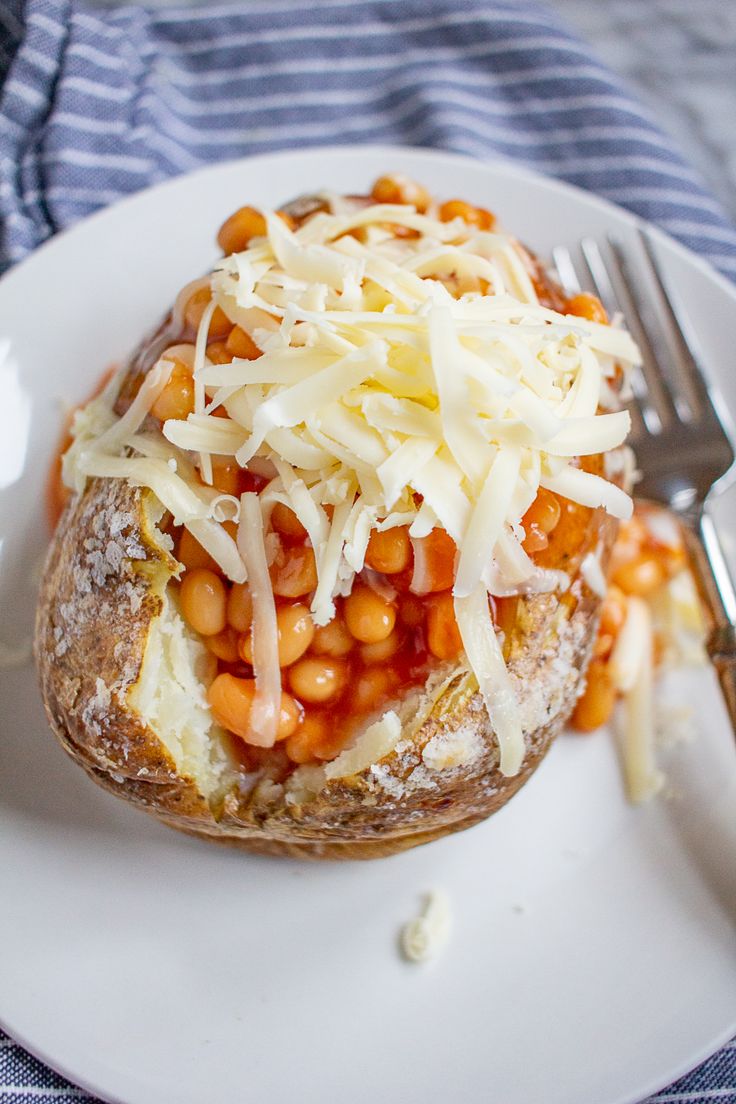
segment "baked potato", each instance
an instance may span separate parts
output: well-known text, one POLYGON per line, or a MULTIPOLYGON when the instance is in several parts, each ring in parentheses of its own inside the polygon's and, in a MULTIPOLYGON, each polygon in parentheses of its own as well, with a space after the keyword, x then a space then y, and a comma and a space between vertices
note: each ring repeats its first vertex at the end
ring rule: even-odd
MULTIPOLYGON (((352 859, 384 856, 470 826, 499 809, 535 770, 581 694, 603 595, 601 587, 619 518, 626 515, 625 415, 615 412, 615 393, 636 352, 627 334, 607 326, 592 296, 568 301, 525 248, 494 231, 491 214, 455 200, 440 207, 413 183, 385 177, 368 197, 308 197, 273 216, 244 208, 225 223, 219 237, 226 259, 212 278, 189 285, 169 316, 96 402, 79 412, 64 469, 71 490, 49 550, 38 605, 35 651, 45 709, 61 745, 96 782, 175 828, 253 851, 310 858, 352 859), (422 320, 406 303, 418 280, 443 310, 458 302, 478 321, 465 345, 482 352, 483 303, 503 303, 556 339, 544 355, 568 388, 588 397, 569 422, 606 426, 580 458, 570 441, 510 489, 499 525, 532 574, 515 585, 498 568, 494 542, 483 544, 487 512, 485 473, 466 496, 478 521, 484 583, 471 579, 473 559, 459 530, 451 538, 450 577, 432 580, 432 533, 447 540, 437 488, 407 474, 397 519, 373 505, 359 541, 354 520, 377 481, 359 458, 357 485, 334 487, 334 473, 347 471, 348 446, 333 446, 340 462, 312 483, 294 459, 334 441, 326 415, 298 440, 299 413, 265 434, 257 412, 297 383, 278 360, 289 318, 288 354, 314 355, 322 372, 346 333, 404 316, 422 320), (331 536, 348 518, 353 526, 352 565, 319 594, 331 539, 348 555, 342 534, 331 536), (265 661, 267 632, 281 657, 276 712, 253 719, 275 669, 265 661), (599 387, 551 359, 579 355, 583 347, 599 387), (315 575, 295 587, 293 563, 308 552, 315 575), (518 732, 518 757, 496 713, 507 709, 496 680, 518 732), (315 511, 302 496, 305 485, 318 509, 325 545, 315 549, 315 511), (262 507, 260 544, 250 545, 254 501, 262 507), (349 330, 339 331, 339 298, 350 295, 349 330), (363 264, 359 295, 341 261, 363 264), (174 493, 165 478, 164 463, 187 485, 174 493), (363 628, 361 598, 380 626, 363 628), (327 288, 331 272, 343 273, 340 295, 327 288), (477 626, 487 614, 492 629, 478 643, 477 626), (269 284, 269 274, 289 267, 289 278, 269 284), (246 306, 232 295, 251 280, 246 306), (327 244, 324 229, 331 218, 338 227, 327 244), (266 362, 274 372, 253 384, 266 362), (402 284, 391 264, 411 273, 402 284), (203 427, 216 444, 205 449, 203 427), (365 255, 382 259, 366 269, 365 255)), ((492 457, 533 455, 541 382, 530 405, 487 424, 492 457)), ((456 399, 445 379, 431 399, 392 392, 390 379, 407 370, 399 354, 382 363, 379 391, 393 409, 438 418, 456 399)), ((346 399, 356 437, 366 429, 354 413, 376 380, 362 373, 346 399)), ((463 451, 450 420, 442 430, 449 465, 463 451)), ((387 458, 409 438, 393 428, 387 458)))

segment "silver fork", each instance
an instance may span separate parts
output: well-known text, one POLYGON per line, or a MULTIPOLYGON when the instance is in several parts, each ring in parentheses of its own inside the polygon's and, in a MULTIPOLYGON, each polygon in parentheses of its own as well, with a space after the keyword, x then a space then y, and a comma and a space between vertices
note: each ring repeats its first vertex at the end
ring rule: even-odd
POLYGON ((719 678, 735 735, 736 731, 736 589, 708 508, 734 477, 734 446, 724 425, 729 419, 721 400, 700 369, 692 340, 687 338, 672 296, 668 291, 651 237, 640 229, 638 249, 627 251, 611 236, 603 244, 589 238, 579 242, 579 257, 564 247, 553 250, 553 260, 562 286, 569 296, 591 286, 611 316, 620 312, 642 353, 642 366, 632 377, 632 444, 642 476, 636 488, 636 495, 671 508, 682 524, 693 572, 713 622, 707 648, 719 678))

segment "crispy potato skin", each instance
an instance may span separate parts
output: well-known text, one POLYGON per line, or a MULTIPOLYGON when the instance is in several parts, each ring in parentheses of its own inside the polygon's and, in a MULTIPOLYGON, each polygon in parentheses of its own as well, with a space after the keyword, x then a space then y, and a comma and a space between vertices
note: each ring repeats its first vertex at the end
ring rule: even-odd
MULTIPOLYGON (((115 481, 95 480, 67 508, 49 550, 38 609, 35 648, 42 693, 50 724, 65 749, 98 784, 181 830, 264 854, 336 859, 374 858, 398 852, 475 824, 503 806, 534 771, 570 714, 579 691, 597 624, 599 600, 580 580, 572 587, 577 599, 573 609, 547 594, 522 600, 519 613, 520 633, 514 640, 508 668, 528 699, 530 685, 536 688, 525 721, 528 750, 520 774, 508 779, 498 772, 498 751, 479 695, 468 683, 468 674, 458 671, 416 732, 375 767, 350 778, 331 781, 315 794, 293 795, 279 785, 262 784, 243 797, 235 788, 211 807, 190 778, 181 777, 164 745, 127 702, 127 695, 139 679, 146 640, 152 621, 160 614, 162 592, 178 565, 154 537, 144 506, 144 492, 115 481), (429 769, 427 746, 433 740, 469 737, 474 752, 466 761, 444 769, 429 769)), ((616 527, 601 511, 591 511, 576 557, 565 566, 574 578, 584 551, 599 544, 606 559, 616 527)))
POLYGON ((146 806, 185 818, 209 815, 209 806, 192 782, 178 776, 174 761, 157 736, 127 705, 126 694, 139 679, 148 628, 161 609, 161 592, 177 565, 152 539, 143 513, 141 491, 110 480, 93 480, 83 495, 72 497, 57 528, 48 553, 39 597, 34 647, 43 700, 51 727, 67 752, 99 783, 146 806))

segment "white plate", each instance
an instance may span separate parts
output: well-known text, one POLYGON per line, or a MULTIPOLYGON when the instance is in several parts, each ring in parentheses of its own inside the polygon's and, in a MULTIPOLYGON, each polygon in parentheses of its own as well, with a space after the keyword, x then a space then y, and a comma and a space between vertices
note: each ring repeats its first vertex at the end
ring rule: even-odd
MULTIPOLYGON (((98 1096, 127 1104, 202 1104, 222 1100, 388 1101, 491 1100, 504 1104, 620 1104, 642 1098, 693 1066, 736 1031, 735 839, 736 755, 713 679, 706 670, 676 680, 671 699, 697 701, 698 739, 668 756, 672 797, 636 810, 625 804, 613 744, 607 735, 562 738, 527 787, 494 818, 473 830, 389 860, 363 864, 309 865, 251 857, 177 835, 97 789, 64 755, 48 732, 31 668, 3 673, 0 680, 0 1023, 30 1050, 98 1096), (432 886, 448 892, 454 913, 453 935, 442 957, 427 967, 406 966, 397 955, 397 931, 432 886)), ((214 255, 213 236, 222 218, 242 202, 275 204, 313 186, 358 192, 383 170, 406 170, 441 194, 482 201, 538 251, 613 229, 626 240, 636 226, 632 217, 582 192, 532 176, 507 163, 485 165, 430 151, 360 148, 284 154, 217 166, 150 190, 97 215, 41 249, 0 283, 0 315, 21 375, 5 370, 0 408, 0 634, 10 643, 31 632, 35 568, 45 543, 42 490, 63 404, 83 397, 104 367, 123 357, 163 312, 182 283, 206 268, 214 255)), ((734 289, 671 240, 658 238, 663 261, 686 301, 709 362, 736 410, 733 350, 734 289)), ((722 523, 735 515, 733 497, 719 513, 722 523)))

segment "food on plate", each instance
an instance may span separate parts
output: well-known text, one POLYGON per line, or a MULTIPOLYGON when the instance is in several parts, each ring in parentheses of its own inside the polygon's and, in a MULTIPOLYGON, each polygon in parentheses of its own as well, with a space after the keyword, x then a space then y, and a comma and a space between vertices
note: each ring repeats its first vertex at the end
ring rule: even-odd
POLYGON ((407 962, 418 963, 425 962, 436 957, 442 949, 449 936, 451 925, 451 911, 448 896, 441 890, 435 889, 426 895, 420 913, 401 927, 399 945, 403 957, 407 962))
POLYGON ((69 496, 47 560, 37 619, 36 652, 47 713, 61 743, 97 782, 177 828, 263 852, 334 858, 382 856, 474 824, 502 806, 530 776, 576 705, 596 635, 617 522, 631 516, 628 417, 618 397, 638 350, 592 295, 567 300, 534 256, 486 210, 453 198, 438 202, 419 185, 396 176, 379 179, 368 196, 310 195, 273 212, 245 206, 226 219, 218 239, 224 254, 210 275, 185 285, 167 318, 95 400, 77 413, 62 469, 69 496))
POLYGON ((598 587, 603 603, 584 692, 577 702, 570 721, 575 729, 582 732, 591 732, 609 722, 619 701, 622 705, 619 733, 626 787, 630 799, 636 803, 647 800, 662 789, 665 779, 657 763, 656 744, 658 724, 654 676, 663 669, 705 662, 705 628, 702 605, 690 569, 682 531, 676 518, 666 510, 651 503, 639 502, 631 519, 622 522, 611 555, 607 581, 593 561, 583 561, 582 570, 592 587, 598 587))

